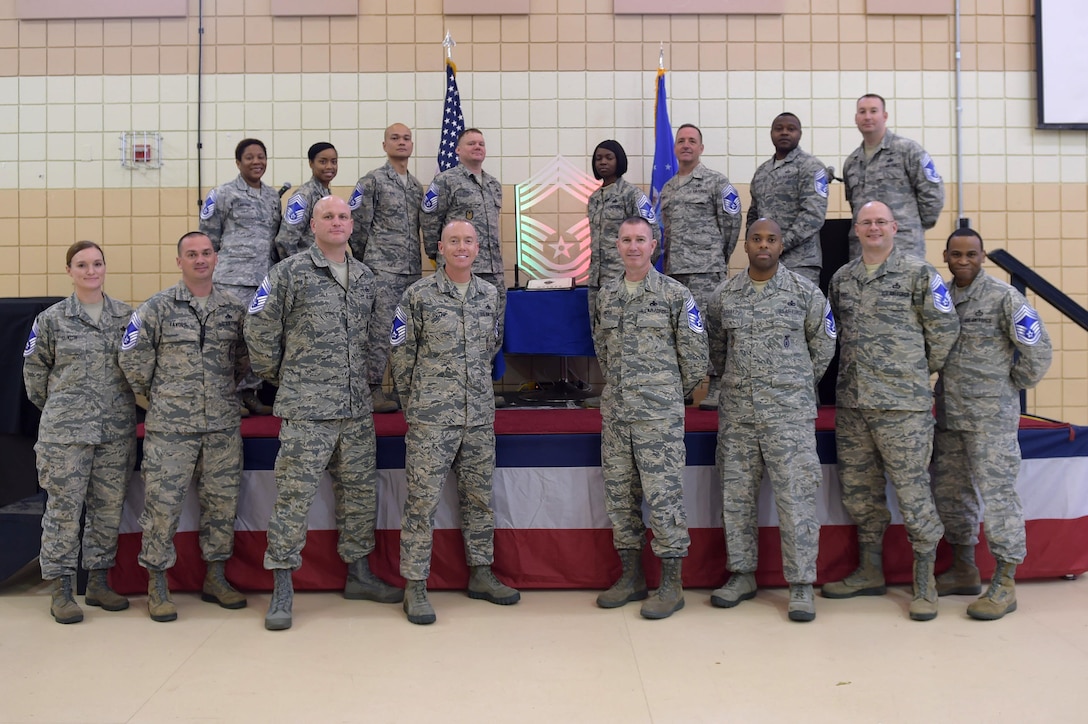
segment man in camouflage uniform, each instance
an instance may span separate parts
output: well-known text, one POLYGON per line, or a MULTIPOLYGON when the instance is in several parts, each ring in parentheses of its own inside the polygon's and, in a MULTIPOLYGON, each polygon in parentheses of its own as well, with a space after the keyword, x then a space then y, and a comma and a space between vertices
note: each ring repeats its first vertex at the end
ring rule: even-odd
POLYGON ((823 478, 817 450, 814 423, 816 408, 815 387, 834 354, 837 334, 829 303, 813 282, 780 264, 784 235, 776 222, 761 218, 750 225, 744 249, 749 258, 749 269, 727 281, 717 290, 709 314, 711 358, 722 374, 717 457, 723 504, 723 515, 730 579, 724 587, 712 592, 711 603, 726 609, 755 596, 758 555, 757 505, 764 472, 768 471, 778 513, 784 576, 790 586, 789 619, 806 622, 815 619, 813 595, 820 527, 816 512, 816 495, 823 478))
POLYGON ((860 208, 855 226, 861 241, 862 255, 839 269, 830 282, 829 299, 840 328, 840 364, 837 384, 836 442, 842 503, 859 528, 860 566, 844 580, 823 585, 823 597, 844 598, 862 595, 881 595, 886 591, 882 565, 882 541, 890 516, 885 497, 886 475, 894 487, 914 557, 914 591, 909 613, 912 620, 929 621, 937 616, 937 593, 933 570, 937 545, 944 531, 931 494, 928 469, 932 448, 933 421, 930 375, 941 369, 959 333, 959 322, 943 280, 930 264, 895 247, 897 225, 888 206, 876 200, 860 208))
MULTIPOLYGON (((843 169, 846 196, 856 221, 860 209, 869 202, 879 200, 891 209, 899 228, 895 240, 896 248, 901 252, 925 259, 925 231, 935 225, 943 208, 944 200, 943 182, 930 155, 915 141, 896 135, 886 130, 887 115, 884 98, 875 94, 867 94, 858 99, 855 121, 864 141, 846 160, 843 169)), ((849 237, 849 259, 855 259, 862 253, 857 230, 852 228, 849 237)))
POLYGON ((479 252, 472 270, 476 276, 495 286, 499 295, 499 340, 500 348, 504 330, 506 286, 502 253, 500 214, 502 203, 502 184, 481 168, 486 156, 486 149, 483 133, 476 128, 467 128, 459 135, 456 148, 459 164, 435 176, 423 199, 421 222, 426 255, 440 265, 438 244, 443 229, 449 219, 464 219, 470 221, 476 230, 479 241, 479 252))
MULTIPOLYGON (((738 240, 742 221, 740 196, 726 176, 703 165, 700 160, 704 147, 700 129, 691 124, 680 125, 676 135, 675 150, 678 162, 678 173, 665 184, 660 195, 664 253, 664 271, 690 290, 699 308, 706 310, 718 285, 727 278, 729 260, 738 240)), ((720 379, 712 364, 707 395, 700 407, 704 409, 716 409, 720 379)))
POLYGON ((643 499, 648 506, 653 533, 652 550, 662 563, 661 584, 654 597, 644 602, 640 615, 652 619, 666 618, 684 606, 680 566, 689 544, 681 478, 685 464, 684 423, 684 397, 701 381, 708 364, 707 338, 698 306, 686 287, 652 268, 652 258, 656 245, 649 222, 638 216, 621 223, 617 246, 625 265, 625 276, 606 283, 598 293, 593 330, 595 347, 606 384, 602 396, 602 466, 606 489, 606 505, 613 528, 613 539, 623 567, 619 580, 596 599, 602 608, 620 607, 630 601, 646 599, 648 594, 641 561, 645 532, 642 514, 643 499))
MULTIPOLYGON (((200 211, 199 230, 209 238, 218 256, 213 277, 215 287, 248 303, 270 267, 272 247, 281 223, 281 206, 279 196, 275 190, 261 181, 267 164, 266 148, 260 140, 247 138, 238 143, 235 154, 239 173, 237 178, 210 191, 200 211)), ((264 404, 256 395, 262 381, 251 371, 247 370, 238 387, 244 416, 250 414, 271 415, 272 408, 264 404)))
POLYGON ((1039 315, 1013 287, 986 274, 982 267, 985 256, 982 238, 972 229, 958 229, 948 238, 944 258, 953 276, 952 297, 962 330, 941 372, 936 389, 937 411, 933 486, 938 510, 955 555, 952 568, 937 578, 938 594, 979 594, 982 586, 973 553, 978 542, 979 498, 983 502, 986 540, 997 564, 987 593, 967 608, 969 616, 990 621, 1016 610, 1014 571, 1027 555, 1023 509, 1015 487, 1021 459, 1018 437, 1020 410, 1018 391, 1036 386, 1048 371, 1052 357, 1051 341, 1039 315))
POLYGON ((353 229, 350 244, 353 255, 368 266, 374 274, 376 296, 368 342, 369 355, 367 374, 374 412, 394 412, 400 408, 395 398, 386 398, 382 386, 390 354, 389 328, 396 305, 407 288, 421 277, 420 230, 419 218, 423 192, 420 182, 408 172, 408 165, 413 149, 412 133, 406 125, 398 123, 387 127, 382 145, 389 159, 385 165, 360 178, 349 201, 353 219, 353 229))
POLYGON ((183 277, 178 284, 151 297, 133 316, 123 338, 118 361, 135 393, 148 397, 142 468, 145 485, 145 506, 139 520, 144 533, 138 562, 150 572, 148 608, 152 621, 175 621, 178 612, 168 589, 166 571, 176 563, 174 541, 185 496, 196 473, 200 514, 200 544, 202 557, 208 563, 202 599, 232 609, 245 607, 246 599, 225 579, 224 568, 233 551, 235 523, 243 460, 236 386, 249 364, 242 331, 245 303, 212 285, 217 256, 209 237, 200 232, 189 232, 179 239, 177 263, 183 277))
POLYGON ((748 229, 760 218, 774 219, 782 229, 782 251, 780 262, 792 271, 819 285, 822 262, 820 233, 826 214, 828 202, 828 176, 826 168, 820 160, 802 150, 799 145, 802 134, 801 122, 794 114, 786 112, 779 115, 773 121, 770 134, 775 148, 774 156, 759 166, 751 182, 751 202, 747 214, 748 229))
POLYGON ((403 606, 410 623, 431 624, 437 619, 425 591, 430 569, 434 516, 450 466, 457 478, 466 558, 471 571, 467 595, 505 606, 520 601, 520 592, 500 582, 491 571, 494 555, 494 513, 491 506, 494 465, 494 406, 490 375, 491 361, 497 351, 498 293, 470 271, 479 249, 475 228, 467 220, 453 219, 443 229, 438 248, 446 263, 433 275, 410 286, 397 306, 390 333, 394 378, 403 398, 409 428, 405 439, 407 490, 401 533, 400 573, 407 581, 403 606))
POLYGON ((316 245, 274 266, 251 301, 244 325, 254 371, 279 387, 274 411, 282 420, 275 470, 277 496, 268 529, 268 546, 263 565, 274 572, 274 591, 264 623, 268 630, 283 630, 291 627, 293 596, 292 572, 300 567, 307 533, 307 516, 325 468, 329 469, 335 493, 339 556, 349 565, 344 597, 390 603, 401 601, 403 592, 379 580, 371 571, 367 558, 375 547, 376 505, 376 445, 369 389, 365 380, 367 334, 375 296, 373 274, 347 251, 352 225, 349 205, 337 196, 319 200, 311 221, 316 245))

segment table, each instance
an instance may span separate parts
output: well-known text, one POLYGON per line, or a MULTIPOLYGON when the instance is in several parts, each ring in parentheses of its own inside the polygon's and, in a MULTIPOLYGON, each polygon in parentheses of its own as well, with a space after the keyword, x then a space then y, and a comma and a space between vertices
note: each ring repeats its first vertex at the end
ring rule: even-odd
POLYGON ((521 398, 536 401, 559 401, 583 399, 593 394, 571 384, 568 379, 567 358, 573 356, 595 357, 590 325, 587 287, 578 287, 568 290, 510 290, 507 295, 503 352, 509 354, 561 356, 560 378, 550 389, 524 394, 521 398))

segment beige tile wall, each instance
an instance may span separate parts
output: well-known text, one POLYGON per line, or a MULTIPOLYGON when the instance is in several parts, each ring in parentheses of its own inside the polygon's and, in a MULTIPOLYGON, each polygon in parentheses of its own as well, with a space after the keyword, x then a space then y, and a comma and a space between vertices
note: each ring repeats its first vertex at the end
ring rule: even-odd
MULTIPOLYGON (((664 41, 676 105, 714 116, 719 101, 712 87, 684 97, 684 72, 812 71, 812 90, 832 106, 806 105, 817 120, 805 143, 821 140, 819 153, 835 164, 858 139, 849 117, 854 91, 846 81, 829 93, 820 85, 828 78, 858 76, 863 84, 879 77, 908 99, 893 111, 893 121, 910 118, 907 131, 931 145, 931 108, 921 82, 907 94, 895 87, 903 79, 935 79, 947 86, 954 24, 949 16, 866 16, 864 0, 789 0, 783 16, 612 16, 610 0, 532 0, 529 16, 441 16, 442 0, 359 0, 359 18, 273 18, 269 0, 206 0, 204 70, 211 78, 239 73, 287 78, 301 74, 419 74, 429 79, 442 68, 441 37, 448 28, 458 43, 454 53, 466 90, 476 74, 525 72, 652 72, 664 41), (842 120, 825 124, 828 112, 842 120)), ((964 207, 991 247, 1008 249, 1088 307, 1088 168, 1083 134, 1035 133, 1030 116, 1033 31, 1030 0, 963 0, 963 68, 988 87, 970 119, 964 207)), ((64 248, 76 237, 106 240, 110 292, 135 303, 176 280, 172 241, 195 224, 196 190, 193 174, 167 175, 114 189, 101 172, 84 184, 77 168, 74 185, 56 189, 19 173, 17 188, 0 189, 0 244, 14 252, 0 271, 0 296, 64 294, 69 288, 62 261, 64 248)), ((17 21, 12 0, 0 0, 0 75, 28 81, 29 98, 39 93, 31 79, 76 77, 76 95, 98 76, 109 91, 111 76, 137 90, 139 76, 194 77, 197 70, 197 1, 190 0, 190 18, 154 20, 17 21)), ((1030 398, 1036 413, 1088 424, 1088 334, 1039 305, 1059 351, 1051 375, 1030 398)), ((6 143, 37 151, 46 167, 66 153, 53 106, 20 106, 0 107, 0 132, 18 130, 6 143)), ((756 144, 741 164, 731 155, 727 165, 746 202, 749 171, 765 152, 763 123, 756 119, 737 144, 730 126, 729 153, 756 144)), ((930 235, 931 261, 939 264, 939 249, 956 218, 954 175, 946 169, 949 202, 939 225, 930 235)), ((335 191, 346 197, 355 176, 370 166, 372 151, 348 151, 361 168, 342 171, 335 191)), ((511 169, 531 169, 534 158, 516 159, 510 151, 488 162, 511 169)), ((217 163, 214 184, 233 166, 227 153, 209 148, 217 163)), ((840 187, 832 187, 831 216, 845 213, 840 187)), ((598 126, 578 142, 591 150, 597 133, 624 138, 598 126)), ((633 159, 631 181, 644 181, 645 158, 633 159)), ((504 239, 514 238, 513 212, 503 213, 504 239)), ((936 156, 950 154, 952 142, 938 133, 936 156)), ((506 198, 513 199, 515 173, 504 173, 506 198)), ((579 210, 564 208, 555 220, 561 226, 579 210)), ((566 144, 573 129, 557 128, 553 137, 566 144)), ((551 374, 547 361, 523 374, 551 374)), ((512 282, 513 242, 504 249, 512 282)), ((946 108, 936 108, 943 128, 951 121, 946 108)), ((769 101, 791 105, 788 91, 769 101)), ((432 154, 419 143, 416 155, 432 154)), ((724 154, 711 163, 726 167, 724 154)), ((178 110, 162 108, 163 118, 178 110)))

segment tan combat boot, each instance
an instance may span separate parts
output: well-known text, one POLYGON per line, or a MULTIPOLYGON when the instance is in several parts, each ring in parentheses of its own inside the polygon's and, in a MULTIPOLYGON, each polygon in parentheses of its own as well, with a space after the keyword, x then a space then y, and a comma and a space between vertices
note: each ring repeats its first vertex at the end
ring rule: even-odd
POLYGON ((754 573, 747 573, 733 572, 726 584, 722 587, 713 591, 710 600, 713 606, 721 608, 730 608, 734 607, 744 600, 750 600, 756 596, 757 585, 754 573))
POLYGON ((434 610, 427 597, 426 581, 407 580, 404 595, 403 608, 410 623, 421 625, 433 624, 437 620, 434 610))
POLYGON ((348 573, 343 594, 344 598, 354 600, 368 600, 383 603, 394 603, 401 602, 404 598, 404 591, 381 580, 370 570, 368 558, 364 556, 348 565, 348 573))
POLYGON ((953 545, 954 557, 952 567, 936 577, 938 595, 979 595, 982 589, 980 575, 975 562, 975 547, 971 545, 953 545))
POLYGON ((66 575, 52 581, 50 589, 51 599, 50 613, 58 624, 71 624, 81 622, 85 616, 74 598, 74 575, 66 575))
POLYGON ((683 608, 685 604, 682 586, 682 558, 661 558, 662 571, 660 585, 655 594, 644 602, 639 613, 645 618, 653 620, 667 618, 673 613, 683 608))
POLYGON ((882 545, 860 544, 859 559, 859 567, 842 581, 826 583, 822 586, 821 595, 826 598, 835 599, 840 599, 858 596, 877 596, 886 594, 886 588, 882 565, 882 545))
POLYGON ((912 620, 919 621, 928 621, 936 618, 938 611, 938 596, 934 571, 936 548, 926 552, 915 551, 913 569, 913 596, 909 609, 909 615, 912 620))
POLYGON ((600 608, 614 608, 622 606, 631 601, 643 600, 648 597, 648 592, 641 560, 641 551, 634 549, 620 549, 618 553, 621 561, 622 569, 621 575, 614 585, 597 597, 596 602, 600 608))
POLYGON ((387 397, 384 392, 382 387, 379 383, 378 385, 370 385, 370 389, 372 397, 372 403, 373 411, 378 414, 395 412, 401 408, 397 402, 387 397))
POLYGON ((148 607, 150 618, 157 622, 169 622, 177 619, 177 609, 172 599, 168 585, 166 571, 149 570, 148 607))
POLYGON ((225 561, 210 561, 207 565, 206 575, 202 589, 202 600, 206 602, 215 603, 224 608, 234 610, 246 607, 247 603, 245 596, 232 586, 225 577, 225 561))
POLYGON ((1017 609, 1014 578, 1017 564, 999 559, 986 594, 968 606, 967 612, 970 617, 980 620, 997 620, 1017 609))
POLYGON ((127 598, 118 594, 111 589, 108 582, 108 569, 97 569, 89 571, 85 600, 87 605, 100 607, 107 611, 120 611, 129 608, 130 603, 127 598))
POLYGON ((504 584, 495 577, 490 566, 470 566, 471 573, 467 593, 470 598, 486 600, 499 605, 511 605, 517 603, 520 599, 520 593, 515 589, 504 584))
POLYGON ((709 411, 718 409, 721 388, 719 375, 713 375, 709 377, 707 394, 703 400, 699 403, 699 409, 709 411))
POLYGON ((265 619, 265 629, 270 630, 286 630, 291 628, 292 622, 293 592, 292 571, 288 569, 274 569, 274 588, 265 619))

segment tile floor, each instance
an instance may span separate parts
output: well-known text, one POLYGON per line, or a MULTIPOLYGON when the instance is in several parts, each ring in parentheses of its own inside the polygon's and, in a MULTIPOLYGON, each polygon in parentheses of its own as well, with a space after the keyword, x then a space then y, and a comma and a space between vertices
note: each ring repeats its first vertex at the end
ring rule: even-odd
POLYGON ((0 589, 0 722, 414 722, 418 721, 607 722, 908 722, 937 721, 1088 722, 1088 577, 1020 584, 1020 610, 999 622, 977 622, 964 615, 969 597, 943 597, 937 620, 921 624, 907 619, 908 590, 897 586, 884 597, 841 601, 817 600, 817 621, 804 625, 786 620, 786 589, 768 589, 733 610, 711 608, 706 590, 687 591, 687 607, 666 621, 641 620, 636 604, 608 611, 595 608, 591 591, 527 591, 517 606, 499 607, 451 591, 431 594, 439 622, 427 627, 408 625, 399 606, 347 601, 332 593, 298 593, 292 630, 268 633, 262 627, 269 594, 251 594, 249 608, 231 612, 200 601, 198 594, 178 594, 179 620, 164 625, 149 621, 142 596, 125 612, 112 613, 87 607, 84 623, 61 627, 48 614, 49 598, 35 565, 0 589))

